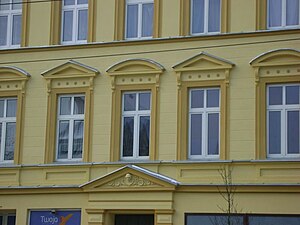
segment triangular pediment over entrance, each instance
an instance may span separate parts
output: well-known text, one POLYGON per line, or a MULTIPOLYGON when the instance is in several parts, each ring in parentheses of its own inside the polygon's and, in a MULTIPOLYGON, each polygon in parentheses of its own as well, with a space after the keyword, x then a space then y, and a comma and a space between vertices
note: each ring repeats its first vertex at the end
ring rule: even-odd
POLYGON ((95 179, 80 186, 85 192, 99 192, 122 191, 164 191, 168 190, 170 191, 174 190, 180 184, 177 181, 168 177, 134 165, 127 165, 103 176, 95 179))

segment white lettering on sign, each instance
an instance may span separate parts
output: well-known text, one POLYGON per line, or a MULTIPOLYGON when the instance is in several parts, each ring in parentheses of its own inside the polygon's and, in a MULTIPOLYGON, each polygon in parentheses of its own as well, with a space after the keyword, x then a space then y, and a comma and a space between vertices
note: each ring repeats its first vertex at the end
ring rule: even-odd
POLYGON ((41 216, 41 222, 44 224, 53 224, 58 223, 58 218, 53 216, 54 217, 51 217, 41 216))

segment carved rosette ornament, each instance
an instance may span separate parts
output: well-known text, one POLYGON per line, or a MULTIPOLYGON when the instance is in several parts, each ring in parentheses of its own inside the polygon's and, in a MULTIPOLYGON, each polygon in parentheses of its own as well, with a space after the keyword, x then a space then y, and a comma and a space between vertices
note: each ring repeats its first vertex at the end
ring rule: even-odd
POLYGON ((114 180, 106 184, 111 187, 136 187, 153 186, 158 186, 158 185, 150 181, 140 177, 133 175, 129 173, 128 172, 125 176, 114 180))

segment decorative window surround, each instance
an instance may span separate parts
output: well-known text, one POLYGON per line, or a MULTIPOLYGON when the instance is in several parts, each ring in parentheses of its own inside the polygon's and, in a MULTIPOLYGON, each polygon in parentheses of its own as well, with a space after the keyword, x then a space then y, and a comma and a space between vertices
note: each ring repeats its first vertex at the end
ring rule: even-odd
POLYGON ((188 160, 188 149, 189 144, 188 133, 189 128, 188 123, 189 107, 188 103, 189 95, 189 90, 193 88, 206 88, 217 87, 220 91, 220 125, 219 129, 220 135, 219 159, 224 160, 228 158, 228 154, 226 151, 228 143, 227 139, 228 139, 227 135, 228 131, 226 126, 228 117, 227 106, 228 90, 230 75, 230 70, 233 68, 234 64, 228 61, 201 51, 201 53, 173 66, 175 73, 176 71, 178 92, 177 124, 177 160, 188 160))
POLYGON ((71 60, 63 64, 52 69, 46 71, 41 74, 45 79, 47 83, 48 103, 47 117, 46 144, 45 163, 51 163, 55 160, 56 144, 56 140, 57 112, 57 104, 58 96, 66 94, 74 95, 77 94, 81 94, 85 96, 84 123, 84 129, 83 152, 82 161, 87 162, 90 160, 91 145, 90 141, 91 125, 92 124, 91 117, 93 110, 93 100, 94 78, 99 74, 98 70, 72 60, 71 60))
POLYGON ((149 160, 155 160, 157 156, 157 150, 158 142, 157 144, 158 132, 157 128, 158 114, 158 107, 160 76, 163 73, 164 69, 161 65, 151 60, 145 59, 130 59, 118 63, 110 67, 107 71, 111 78, 112 90, 112 101, 111 146, 111 161, 119 161, 121 153, 121 134, 122 102, 122 93, 126 91, 149 91, 151 94, 151 108, 150 137, 149 160))
MULTIPOLYGON (((122 40, 126 39, 126 31, 125 27, 126 21, 126 0, 115 0, 115 19, 114 36, 114 40, 122 40)), ((161 0, 153 0, 154 5, 153 14, 153 33, 151 37, 156 38, 160 37, 160 13, 161 15, 160 8, 161 0)))
POLYGON ((14 158, 13 163, 16 164, 21 164, 22 148, 22 140, 24 117, 24 104, 26 92, 26 82, 30 79, 30 74, 29 74, 23 70, 16 67, 10 66, 2 66, 0 69, 0 97, 7 98, 12 98, 12 97, 17 99, 16 127, 15 140, 14 158))
POLYGON ((256 159, 267 159, 267 134, 266 111, 267 103, 266 101, 267 85, 280 84, 299 83, 300 77, 300 66, 299 62, 300 58, 300 51, 293 49, 277 49, 262 54, 256 57, 250 61, 250 65, 254 68, 254 72, 256 85, 256 136, 256 159))

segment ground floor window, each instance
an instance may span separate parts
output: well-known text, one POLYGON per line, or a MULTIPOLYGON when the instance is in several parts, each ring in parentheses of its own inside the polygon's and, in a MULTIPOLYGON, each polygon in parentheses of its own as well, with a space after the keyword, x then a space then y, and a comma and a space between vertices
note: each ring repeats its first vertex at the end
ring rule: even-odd
POLYGON ((0 213, 0 225, 15 225, 16 217, 17 216, 13 213, 0 213))
POLYGON ((70 224, 71 225, 80 225, 81 223, 81 211, 79 210, 60 210, 52 209, 50 210, 31 210, 29 216, 29 225, 43 225, 47 224, 56 225, 62 225, 60 224, 66 225, 70 224))
POLYGON ((115 215, 115 225, 154 225, 154 215, 148 214, 119 214, 115 215))
POLYGON ((300 215, 273 215, 251 214, 237 214, 228 216, 225 214, 191 214, 187 213, 185 216, 185 225, 226 225, 230 224, 239 225, 300 225, 300 215))

